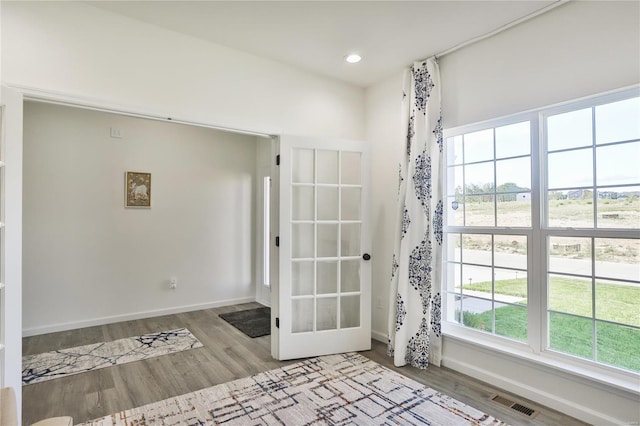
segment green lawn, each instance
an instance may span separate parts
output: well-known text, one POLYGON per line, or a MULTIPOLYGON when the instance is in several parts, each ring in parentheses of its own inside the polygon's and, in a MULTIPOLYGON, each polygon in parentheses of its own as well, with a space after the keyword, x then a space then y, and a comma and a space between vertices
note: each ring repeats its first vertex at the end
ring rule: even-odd
MULTIPOLYGON (((635 371, 640 372, 640 357, 638 357, 638 348, 640 348, 640 329, 596 321, 597 334, 596 357, 597 361, 635 371)), ((551 341, 549 345, 551 349, 589 359, 593 359, 593 320, 586 318, 582 318, 551 312, 549 316, 551 341)), ((511 306, 496 308, 496 334, 525 342, 527 338, 527 313, 525 307, 511 306)), ((472 313, 464 311, 463 316, 463 322, 465 326, 489 332, 493 332, 491 311, 480 313, 472 313)))
MULTIPOLYGON (((519 278, 517 279, 513 279, 496 281, 495 288, 496 293, 507 295, 522 297, 527 298, 527 278, 519 278)), ((464 289, 491 293, 491 281, 487 282, 481 282, 470 284, 465 284, 464 289)))
MULTIPOLYGON (((586 358, 613 365, 640 372, 640 329, 601 321, 593 321, 591 286, 590 281, 566 277, 552 276, 550 284, 550 309, 557 312, 549 312, 550 345, 552 349, 586 358), (595 323, 597 340, 594 355, 593 335, 595 323), (581 316, 565 315, 564 313, 581 316)), ((620 285, 596 281, 596 318, 640 327, 640 286, 620 285)), ((480 313, 463 312, 463 325, 522 341, 527 341, 527 312, 525 307, 511 305, 495 309, 495 332, 493 328, 492 311, 480 313)), ((527 298, 526 278, 496 281, 495 286, 496 293, 527 298)), ((490 293, 491 289, 491 282, 481 282, 463 286, 466 289, 490 293)))
MULTIPOLYGON (((507 306, 496 309, 496 334, 511 338, 516 340, 527 341, 527 312, 525 307, 507 306)), ((466 326, 485 331, 493 332, 492 317, 492 311, 480 313, 473 313, 465 311, 463 317, 463 321, 466 326)))
MULTIPOLYGON (((596 281, 596 318, 640 327, 640 286, 615 284, 606 282, 596 281)), ((587 317, 592 317, 592 292, 591 281, 559 276, 551 276, 549 286, 549 308, 555 311, 564 312, 587 317)), ((502 280, 495 282, 495 293, 527 298, 526 278, 502 280)), ((464 285, 464 289, 491 293, 491 282, 480 282, 469 285, 464 285)))

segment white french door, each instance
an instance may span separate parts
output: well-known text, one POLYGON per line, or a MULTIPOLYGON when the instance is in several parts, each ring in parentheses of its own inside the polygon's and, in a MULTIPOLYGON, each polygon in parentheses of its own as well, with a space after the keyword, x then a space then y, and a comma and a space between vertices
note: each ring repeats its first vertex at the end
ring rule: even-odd
POLYGON ((278 308, 278 359, 290 359, 371 349, 371 286, 369 210, 370 152, 367 143, 283 136, 280 138, 279 271, 278 308))
POLYGON ((0 385, 13 387, 16 395, 19 416, 21 411, 22 329, 22 195, 22 140, 23 118, 23 95, 15 90, 2 86, 0 91, 1 117, 0 142, 0 365, 0 385))

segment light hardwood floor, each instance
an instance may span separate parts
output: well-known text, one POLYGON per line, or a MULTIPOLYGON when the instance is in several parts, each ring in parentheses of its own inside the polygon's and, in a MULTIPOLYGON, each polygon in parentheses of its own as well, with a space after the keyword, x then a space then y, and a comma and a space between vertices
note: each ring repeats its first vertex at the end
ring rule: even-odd
MULTIPOLYGON (((76 424, 112 413, 201 389, 275 368, 295 361, 279 362, 270 357, 270 336, 251 339, 219 318, 218 314, 261 306, 256 303, 251 303, 99 326, 23 338, 23 354, 28 355, 170 329, 186 327, 201 341, 204 347, 48 381, 23 387, 23 424, 28 425, 44 418, 65 415, 73 417, 76 424)), ((386 345, 374 341, 371 351, 361 353, 373 360, 432 388, 445 393, 513 425, 584 425, 585 423, 500 390, 492 386, 445 368, 429 367, 426 371, 409 367, 395 368, 386 354, 386 345), (510 409, 492 402, 488 399, 498 392, 521 401, 540 412, 533 420, 510 409)))

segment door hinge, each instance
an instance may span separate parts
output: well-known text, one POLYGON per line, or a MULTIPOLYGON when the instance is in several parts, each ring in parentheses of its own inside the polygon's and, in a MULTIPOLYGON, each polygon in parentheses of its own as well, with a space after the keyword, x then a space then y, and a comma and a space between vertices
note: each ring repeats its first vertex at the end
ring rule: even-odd
POLYGON ((276 322, 275 320, 276 326, 276 328, 279 328, 280 323, 279 318, 280 317, 276 317, 276 322))
POLYGON ((280 163, 280 155, 278 155, 280 154, 276 155, 276 165, 278 165, 279 167, 280 163))
POLYGON ((279 236, 276 236, 275 240, 275 244, 277 248, 278 247, 280 246, 280 241, 279 236))

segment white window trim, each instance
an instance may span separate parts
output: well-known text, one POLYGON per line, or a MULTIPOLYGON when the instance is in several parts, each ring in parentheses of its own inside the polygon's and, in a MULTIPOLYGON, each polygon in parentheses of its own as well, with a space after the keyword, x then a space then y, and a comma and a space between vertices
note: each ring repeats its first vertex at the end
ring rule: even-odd
POLYGON ((542 351, 536 354, 530 345, 505 338, 492 334, 485 333, 450 322, 442 322, 442 334, 447 338, 452 338, 485 348, 539 365, 594 381, 598 383, 640 396, 639 375, 623 370, 553 351, 542 351))
MULTIPOLYGON (((491 349, 495 351, 581 377, 628 392, 640 395, 640 374, 575 356, 547 349, 547 306, 543 301, 547 300, 547 285, 541 285, 535 289, 535 283, 546 283, 547 260, 545 256, 545 241, 550 234, 585 237, 588 230, 580 230, 549 228, 542 221, 546 207, 541 196, 541 190, 546 187, 546 172, 540 165, 546 167, 546 162, 541 163, 541 158, 546 155, 546 148, 542 142, 546 131, 544 123, 547 116, 613 102, 640 95, 640 84, 507 116, 443 130, 444 139, 462 134, 508 125, 527 120, 531 122, 533 131, 531 135, 532 187, 532 228, 486 227, 472 227, 474 231, 484 231, 496 234, 502 233, 527 235, 528 239, 528 342, 524 343, 497 335, 483 332, 448 321, 443 317, 442 332, 444 336, 491 349)), ((629 237, 629 230, 597 230, 597 237, 629 237)), ((468 231, 469 228, 461 226, 448 226, 445 218, 444 234, 468 231)), ((446 272, 443 276, 443 292, 447 293, 446 272)), ((443 297, 443 312, 447 312, 447 297, 443 297)), ((640 230, 632 233, 632 237, 640 239, 640 230)), ((447 266, 444 262, 443 270, 447 271, 447 266)), ((445 189, 447 176, 445 172, 445 189)), ((446 171, 447 167, 441 168, 446 171)))

